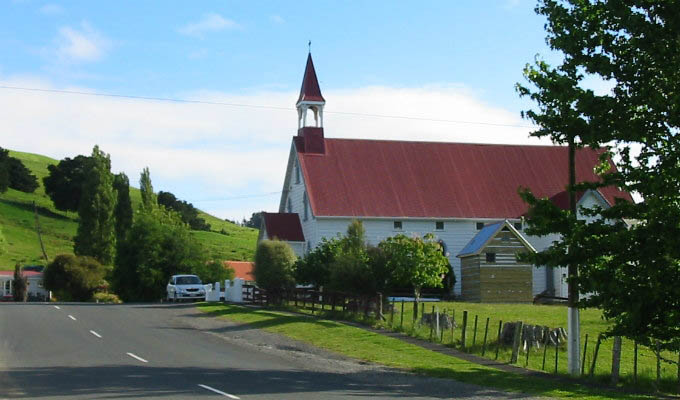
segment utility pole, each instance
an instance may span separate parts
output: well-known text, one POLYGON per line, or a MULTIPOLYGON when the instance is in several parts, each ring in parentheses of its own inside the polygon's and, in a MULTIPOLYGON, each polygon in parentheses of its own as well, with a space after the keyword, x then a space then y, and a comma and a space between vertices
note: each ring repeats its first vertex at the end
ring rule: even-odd
MULTIPOLYGON (((571 260, 568 266, 568 340, 567 344, 568 358, 568 370, 570 375, 577 376, 580 374, 580 317, 577 305, 579 298, 578 288, 574 282, 578 275, 578 266, 568 257, 571 260)), ((571 226, 574 226, 577 218, 576 199, 576 195, 574 188, 576 182, 575 171, 575 139, 571 135, 568 140, 569 150, 569 184, 568 188, 569 202, 572 222, 571 226)), ((570 257, 572 253, 571 244, 568 249, 570 257)), ((573 234, 572 230, 569 234, 573 234)))

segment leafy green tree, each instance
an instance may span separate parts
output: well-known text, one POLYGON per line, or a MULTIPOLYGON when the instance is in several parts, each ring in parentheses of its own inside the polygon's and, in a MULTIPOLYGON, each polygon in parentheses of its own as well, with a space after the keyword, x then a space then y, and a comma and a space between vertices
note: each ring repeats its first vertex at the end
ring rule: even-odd
POLYGON ((0 147, 0 193, 5 192, 9 188, 10 188, 27 193, 33 193, 39 185, 36 178, 27 167, 26 168, 20 160, 14 157, 9 156, 9 151, 0 147))
POLYGON ((79 206, 79 223, 77 233, 74 239, 74 250, 77 255, 93 257, 105 265, 112 265, 115 253, 115 221, 113 213, 115 208, 116 199, 113 187, 113 176, 110 170, 110 157, 101 151, 98 146, 94 146, 89 162, 88 171, 82 189, 82 195, 79 206))
POLYGON ((244 223, 244 226, 253 228, 258 229, 261 227, 263 219, 263 212, 255 212, 251 214, 251 218, 244 223))
POLYGON ((294 265, 296 257, 290 246, 285 242, 274 240, 263 240, 258 244, 255 254, 255 264, 253 273, 258 286, 275 295, 283 290, 291 289, 295 286, 294 271, 294 265))
POLYGON ((170 192, 159 191, 157 198, 158 204, 175 211, 179 213, 183 221, 189 225, 194 230, 210 231, 210 224, 206 223, 204 219, 199 217, 198 210, 190 203, 178 199, 170 192))
POLYGON ((131 228, 123 241, 119 244, 112 279, 113 290, 125 301, 156 301, 164 297, 166 284, 171 275, 200 271, 206 263, 204 252, 200 244, 192 237, 188 227, 184 224, 176 213, 158 207, 147 212, 140 212, 136 214, 131 228))
POLYGON ((141 209, 145 211, 150 211, 157 208, 157 201, 156 196, 154 193, 152 184, 150 176, 149 168, 145 167, 142 172, 140 176, 140 188, 142 201, 140 205, 141 209))
POLYGON ((28 294, 28 284, 27 277, 23 276, 21 266, 18 264, 15 265, 13 284, 13 297, 14 301, 19 302, 26 302, 28 294))
POLYGON ((223 285, 226 279, 233 280, 235 276, 235 272, 233 268, 226 266, 222 261, 212 260, 211 261, 201 264, 196 265, 193 270, 192 273, 196 275, 205 283, 221 282, 223 285))
POLYGON ((401 234, 382 241, 379 246, 386 254, 388 267, 391 271, 395 284, 409 284, 413 286, 415 299, 414 306, 414 315, 417 319, 418 307, 422 287, 442 287, 442 278, 448 271, 448 260, 442 253, 441 247, 432 234, 428 234, 423 237, 411 237, 401 234))
POLYGON ((680 106, 677 93, 680 86, 680 3, 659 0, 641 1, 611 1, 541 0, 535 11, 547 18, 547 43, 562 54, 562 63, 555 69, 540 61, 525 72, 532 87, 519 87, 520 94, 528 96, 538 103, 539 109, 525 115, 541 125, 541 132, 565 132, 574 137, 578 134, 580 144, 608 147, 610 156, 616 156, 618 171, 606 170, 610 165, 605 158, 600 169, 602 182, 573 184, 571 190, 595 189, 609 185, 640 194, 645 202, 635 203, 620 200, 607 209, 581 210, 585 215, 593 217, 588 221, 576 221, 541 199, 525 194, 531 205, 530 233, 560 232, 566 240, 536 255, 536 261, 549 265, 579 264, 579 276, 572 275, 569 283, 595 295, 580 301, 579 305, 602 307, 605 318, 613 322, 607 334, 626 336, 648 346, 660 340, 662 348, 678 350, 680 346, 680 313, 670 310, 680 310, 680 246, 676 245, 680 232, 680 106), (584 88, 583 80, 586 76, 608 82, 612 88, 608 93, 598 94, 584 88), (630 227, 624 220, 638 221, 630 227))
POLYGON ((53 261, 49 263, 44 272, 43 278, 43 282, 46 289, 52 291, 57 299, 61 301, 89 301, 99 287, 106 286, 105 277, 110 270, 106 267, 101 265, 96 259, 86 256, 76 256, 68 254, 57 255, 53 261))
POLYGON ((129 188, 129 178, 123 173, 114 175, 113 186, 117 196, 116 206, 114 212, 115 223, 116 241, 118 243, 123 241, 132 224, 133 214, 129 188))
POLYGON ((320 244, 318 245, 303 257, 297 260, 294 267, 296 283, 305 284, 310 284, 319 287, 326 287, 329 283, 331 279, 331 266, 340 250, 339 238, 329 239, 323 238, 320 244))
POLYGON ((55 165, 48 165, 49 174, 43 178, 43 183, 46 193, 50 198, 58 210, 65 211, 78 211, 82 192, 82 187, 87 175, 90 161, 90 157, 79 155, 72 159, 67 157, 55 165))

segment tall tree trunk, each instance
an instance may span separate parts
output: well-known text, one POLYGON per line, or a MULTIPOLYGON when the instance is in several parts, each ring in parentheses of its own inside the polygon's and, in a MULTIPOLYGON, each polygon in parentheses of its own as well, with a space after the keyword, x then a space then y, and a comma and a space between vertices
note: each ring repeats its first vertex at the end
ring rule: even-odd
POLYGON ((420 295, 421 291, 420 288, 414 288, 414 314, 413 312, 414 317, 414 321, 418 319, 418 312, 420 299, 420 295))
MULTIPOLYGON (((579 312, 577 305, 579 298, 578 288, 574 282, 578 275, 578 265, 570 261, 568 268, 568 370, 571 375, 576 376, 580 375, 580 323, 579 312)), ((569 184, 567 188, 569 199, 570 215, 572 228, 577 219, 576 196, 574 188, 576 183, 575 168, 575 139, 573 136, 569 138, 568 146, 569 160, 568 172, 569 176, 569 184)), ((569 255, 571 261, 572 249, 570 244, 568 249, 569 255)), ((569 235, 573 235, 573 229, 570 229, 569 235)))

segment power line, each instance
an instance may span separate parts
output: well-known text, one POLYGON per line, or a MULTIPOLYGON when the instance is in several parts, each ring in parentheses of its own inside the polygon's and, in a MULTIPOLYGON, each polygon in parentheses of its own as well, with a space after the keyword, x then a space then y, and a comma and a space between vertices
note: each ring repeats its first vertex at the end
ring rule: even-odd
MULTIPOLYGON (((280 110, 291 111, 296 109, 289 107, 284 107, 261 105, 209 101, 147 96, 126 95, 120 94, 88 92, 71 90, 49 89, 12 86, 0 85, 0 89, 50 93, 92 96, 116 98, 170 102, 234 107, 264 109, 280 110)), ((329 111, 325 111, 326 114, 331 114, 353 116, 422 121, 461 124, 490 126, 501 127, 507 127, 526 128, 531 129, 536 127, 528 125, 493 123, 485 122, 442 119, 436 119, 424 117, 361 113, 353 112, 329 111)))
POLYGON ((271 192, 259 194, 253 194, 238 196, 219 198, 208 199, 200 200, 194 200, 190 199, 186 201, 199 203, 208 202, 217 202, 233 200, 244 199, 250 198, 265 197, 274 195, 282 193, 282 191, 277 191, 275 192, 271 192))

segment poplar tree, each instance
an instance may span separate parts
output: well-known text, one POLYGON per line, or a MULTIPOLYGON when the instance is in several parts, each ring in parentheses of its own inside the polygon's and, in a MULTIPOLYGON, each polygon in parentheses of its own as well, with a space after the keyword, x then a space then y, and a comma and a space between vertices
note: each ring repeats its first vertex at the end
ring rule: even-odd
POLYGON ((74 239, 74 251, 76 255, 91 256, 104 265, 112 265, 115 252, 115 226, 114 211, 116 203, 116 198, 113 187, 113 175, 110 171, 110 156, 101 151, 95 144, 88 165, 88 172, 83 183, 82 194, 79 204, 79 223, 76 235, 74 239))
POLYGON ((148 167, 145 167, 140 175, 140 188, 142 201, 140 207, 144 211, 150 211, 157 208, 157 199, 154 193, 153 188, 151 181, 149 169, 148 167))
POLYGON ((114 212, 115 220, 116 242, 119 243, 124 239, 126 234, 132 225, 133 215, 129 189, 129 180, 125 173, 120 173, 114 176, 113 187, 116 192, 117 198, 116 207, 114 212))

